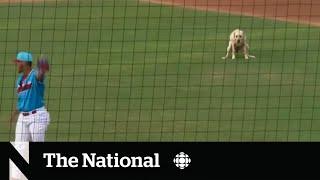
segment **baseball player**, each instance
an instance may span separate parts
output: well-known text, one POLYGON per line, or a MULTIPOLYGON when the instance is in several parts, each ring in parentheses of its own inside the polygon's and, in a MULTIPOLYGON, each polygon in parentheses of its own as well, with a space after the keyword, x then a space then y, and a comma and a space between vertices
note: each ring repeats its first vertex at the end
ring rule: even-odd
POLYGON ((38 59, 37 68, 35 69, 32 68, 32 54, 29 52, 19 52, 16 57, 15 62, 19 73, 20 73, 16 82, 16 89, 18 100, 15 114, 18 114, 18 119, 16 125, 15 138, 15 142, 41 142, 45 140, 45 134, 48 125, 50 121, 50 116, 45 107, 44 102, 44 91, 45 87, 44 82, 45 74, 49 69, 49 65, 47 60, 44 56, 38 59))
MULTIPOLYGON (((37 68, 33 69, 32 66, 32 62, 33 58, 31 52, 19 52, 16 57, 14 61, 17 67, 19 75, 16 84, 16 91, 18 98, 16 109, 11 117, 11 121, 16 116, 18 116, 15 133, 15 147, 25 159, 29 159, 28 158, 25 151, 28 151, 26 142, 43 142, 45 139, 45 134, 50 121, 50 116, 45 107, 44 102, 44 88, 45 90, 44 80, 46 72, 49 70, 49 65, 47 60, 44 56, 39 58, 37 64, 37 68)), ((11 177, 15 179, 20 179, 21 175, 17 169, 13 167, 11 177)))

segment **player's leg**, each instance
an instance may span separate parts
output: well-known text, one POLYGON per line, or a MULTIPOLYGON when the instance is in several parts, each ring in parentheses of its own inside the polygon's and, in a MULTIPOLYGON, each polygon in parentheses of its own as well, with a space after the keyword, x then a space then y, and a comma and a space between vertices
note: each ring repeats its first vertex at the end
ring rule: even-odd
POLYGON ((31 124, 30 123, 29 129, 31 133, 31 136, 32 142, 44 142, 45 138, 45 133, 46 135, 47 128, 50 122, 50 116, 48 112, 46 111, 41 111, 36 114, 35 114, 31 124))
POLYGON ((30 132, 28 126, 28 119, 25 119, 28 117, 25 117, 21 114, 20 114, 17 121, 16 125, 15 136, 15 142, 27 142, 31 140, 30 132))

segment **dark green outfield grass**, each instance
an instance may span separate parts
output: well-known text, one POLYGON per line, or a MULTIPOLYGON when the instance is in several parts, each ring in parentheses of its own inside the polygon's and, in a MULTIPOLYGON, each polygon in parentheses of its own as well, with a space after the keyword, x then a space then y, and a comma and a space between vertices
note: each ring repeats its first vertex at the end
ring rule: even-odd
POLYGON ((17 73, 10 61, 18 50, 30 50, 38 57, 42 52, 49 55, 52 67, 47 80, 46 101, 52 120, 47 136, 47 141, 240 141, 299 141, 320 141, 320 103, 319 44, 320 28, 297 24, 210 12, 188 10, 181 8, 146 4, 133 0, 123 1, 80 0, 82 1, 51 2, 35 4, 0 4, 0 141, 14 140, 14 124, 10 126, 8 119, 12 105, 15 101, 14 83, 17 73), (229 33, 238 26, 248 33, 252 53, 258 59, 247 62, 243 59, 225 61, 220 58, 225 55, 229 33))

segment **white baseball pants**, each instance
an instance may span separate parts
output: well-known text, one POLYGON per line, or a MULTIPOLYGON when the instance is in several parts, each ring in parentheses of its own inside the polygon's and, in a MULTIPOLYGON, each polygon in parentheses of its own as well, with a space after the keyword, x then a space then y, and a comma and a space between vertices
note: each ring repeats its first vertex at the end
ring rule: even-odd
POLYGON ((22 112, 19 115, 18 120, 16 125, 15 138, 15 142, 43 142, 45 139, 45 134, 47 130, 47 128, 50 122, 50 116, 46 108, 43 107, 41 108, 36 109, 36 113, 32 114, 32 112, 28 112, 29 114, 28 116, 24 116, 22 112))

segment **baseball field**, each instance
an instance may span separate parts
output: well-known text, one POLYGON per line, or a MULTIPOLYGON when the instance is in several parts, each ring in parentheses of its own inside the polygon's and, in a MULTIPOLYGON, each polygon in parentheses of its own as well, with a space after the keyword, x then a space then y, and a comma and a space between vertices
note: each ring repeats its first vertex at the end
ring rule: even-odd
POLYGON ((320 41, 319 14, 315 8, 320 6, 319 1, 309 0, 280 1, 248 0, 239 1, 201 0, 196 5, 194 0, 157 1, 135 0, 92 0, 8 1, 0 0, 0 141, 14 140, 15 123, 10 123, 9 119, 16 97, 14 86, 17 73, 15 66, 10 62, 19 50, 31 50, 36 56, 47 54, 49 58, 51 69, 46 80, 46 104, 51 117, 51 122, 46 137, 46 141, 320 141, 320 70, 319 55, 320 41), (258 58, 247 61, 240 56, 235 60, 222 60, 221 57, 225 55, 230 31, 241 27, 247 34, 251 53, 258 58))

